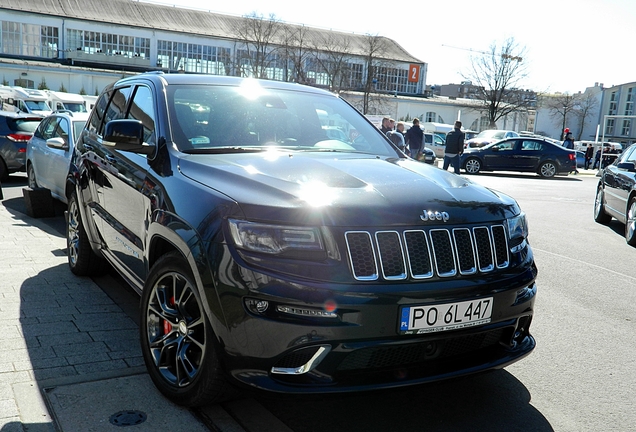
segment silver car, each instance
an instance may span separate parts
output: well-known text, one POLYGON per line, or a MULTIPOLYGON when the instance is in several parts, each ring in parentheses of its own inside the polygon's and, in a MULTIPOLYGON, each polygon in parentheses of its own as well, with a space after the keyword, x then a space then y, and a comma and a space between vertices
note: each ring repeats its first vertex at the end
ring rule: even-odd
POLYGON ((88 118, 88 113, 79 113, 67 111, 61 111, 52 114, 43 119, 27 144, 26 161, 27 166, 28 186, 33 189, 40 187, 49 189, 53 197, 65 203, 67 201, 64 193, 66 178, 69 169, 70 159, 73 153, 75 140, 84 127, 88 118))

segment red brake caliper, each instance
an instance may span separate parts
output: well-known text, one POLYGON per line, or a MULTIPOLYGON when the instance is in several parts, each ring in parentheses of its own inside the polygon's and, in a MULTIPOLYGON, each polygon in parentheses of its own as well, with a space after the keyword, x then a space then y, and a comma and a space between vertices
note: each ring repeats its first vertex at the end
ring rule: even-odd
MULTIPOLYGON (((170 322, 166 320, 163 320, 163 329, 164 335, 168 334, 171 332, 172 328, 172 326, 170 322)), ((171 297, 169 300, 169 304, 170 306, 174 306, 175 304, 174 297, 171 297)))

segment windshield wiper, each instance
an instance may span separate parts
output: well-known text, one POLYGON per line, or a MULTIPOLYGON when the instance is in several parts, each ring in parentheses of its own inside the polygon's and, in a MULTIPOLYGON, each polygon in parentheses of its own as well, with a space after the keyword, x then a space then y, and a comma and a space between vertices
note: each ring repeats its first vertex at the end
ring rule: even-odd
POLYGON ((242 153, 261 152, 267 149, 263 147, 211 147, 213 148, 207 147, 209 148, 197 148, 187 149, 183 150, 183 153, 190 154, 221 154, 230 153, 228 154, 242 153))

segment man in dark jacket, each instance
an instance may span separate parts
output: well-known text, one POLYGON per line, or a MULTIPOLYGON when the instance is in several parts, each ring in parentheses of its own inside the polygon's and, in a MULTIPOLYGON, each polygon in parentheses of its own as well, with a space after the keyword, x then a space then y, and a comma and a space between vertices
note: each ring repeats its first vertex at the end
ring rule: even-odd
POLYGON ((443 167, 444 171, 448 169, 449 165, 453 165, 455 175, 456 174, 460 174, 460 157, 464 149, 464 140, 465 136, 461 129, 462 124, 459 120, 454 123, 454 130, 448 133, 446 139, 445 151, 443 167))
POLYGON ((418 118, 414 118, 412 127, 407 131, 405 138, 406 143, 409 147, 410 153, 411 158, 417 159, 418 155, 422 150, 423 142, 423 132, 419 124, 420 123, 418 118))

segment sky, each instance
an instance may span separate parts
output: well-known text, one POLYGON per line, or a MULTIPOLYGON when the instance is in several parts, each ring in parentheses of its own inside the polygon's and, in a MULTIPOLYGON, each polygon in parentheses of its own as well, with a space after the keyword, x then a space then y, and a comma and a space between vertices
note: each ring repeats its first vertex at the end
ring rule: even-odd
POLYGON ((489 52, 493 45, 499 46, 510 37, 525 51, 523 56, 527 77, 519 82, 519 87, 540 92, 576 94, 598 83, 607 87, 636 81, 636 0, 537 0, 523 1, 483 0, 456 0, 452 2, 404 2, 404 7, 396 8, 393 3, 332 0, 304 3, 287 0, 243 0, 225 3, 196 0, 154 0, 151 2, 205 10, 210 12, 242 16, 254 12, 265 17, 273 14, 276 19, 289 23, 353 33, 377 35, 393 39, 415 57, 428 64, 427 84, 457 84, 464 80, 472 60, 482 52, 489 52))

